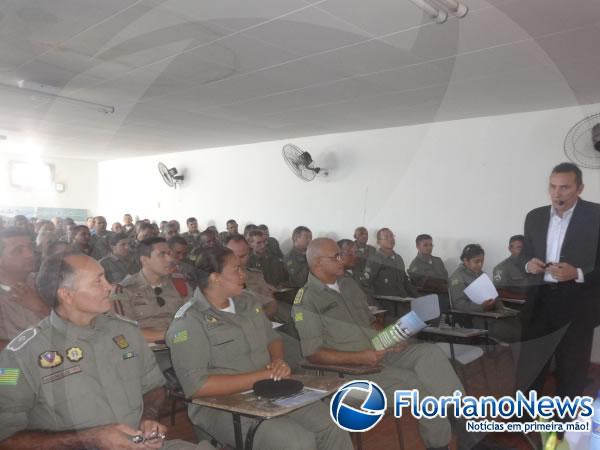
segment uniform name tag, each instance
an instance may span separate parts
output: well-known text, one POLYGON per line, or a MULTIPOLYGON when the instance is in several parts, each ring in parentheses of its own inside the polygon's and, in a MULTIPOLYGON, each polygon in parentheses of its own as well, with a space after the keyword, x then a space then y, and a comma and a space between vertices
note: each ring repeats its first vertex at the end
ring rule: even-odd
POLYGON ((73 374, 79 373, 83 370, 78 366, 74 366, 67 369, 49 375, 42 378, 42 383, 45 384, 57 381, 66 377, 73 374))

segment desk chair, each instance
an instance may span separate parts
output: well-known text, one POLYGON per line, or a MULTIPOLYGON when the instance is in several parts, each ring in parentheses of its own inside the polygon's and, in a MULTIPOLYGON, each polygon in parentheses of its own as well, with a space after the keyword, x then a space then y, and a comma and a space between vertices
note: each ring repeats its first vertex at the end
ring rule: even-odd
MULTIPOLYGON (((170 421, 172 427, 175 423, 176 405, 178 401, 184 402, 186 405, 190 403, 190 401, 185 395, 173 368, 169 368, 163 372, 166 380, 165 388, 167 389, 168 400, 171 400, 170 421)), ((215 448, 225 448, 225 446, 217 441, 210 433, 194 424, 193 425, 193 429, 199 441, 209 441, 215 448)))
MULTIPOLYGON (((363 375, 373 374, 381 372, 384 367, 380 365, 374 366, 352 365, 341 365, 319 364, 315 364, 305 361, 300 364, 301 368, 315 371, 318 376, 322 376, 327 372, 335 372, 340 378, 344 378, 344 376, 359 377, 363 375)), ((401 450, 405 449, 403 436, 400 424, 398 419, 394 419, 397 435, 399 445, 401 450)), ((356 446, 358 450, 362 450, 362 433, 358 432, 354 433, 350 433, 352 439, 356 442, 356 446)))

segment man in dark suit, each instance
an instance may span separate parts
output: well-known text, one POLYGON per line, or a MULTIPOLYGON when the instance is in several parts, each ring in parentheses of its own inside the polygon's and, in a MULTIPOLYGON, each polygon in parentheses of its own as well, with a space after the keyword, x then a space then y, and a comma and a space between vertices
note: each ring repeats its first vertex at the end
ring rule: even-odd
POLYGON ((540 392, 546 375, 551 357, 556 357, 557 395, 571 397, 582 394, 585 387, 590 360, 594 328, 600 324, 600 205, 579 198, 584 186, 581 171, 575 164, 563 163, 555 167, 550 175, 549 190, 552 205, 537 208, 529 212, 525 221, 525 241, 524 252, 527 272, 529 276, 528 304, 525 312, 524 339, 520 360, 517 383, 519 388, 530 387, 540 392))

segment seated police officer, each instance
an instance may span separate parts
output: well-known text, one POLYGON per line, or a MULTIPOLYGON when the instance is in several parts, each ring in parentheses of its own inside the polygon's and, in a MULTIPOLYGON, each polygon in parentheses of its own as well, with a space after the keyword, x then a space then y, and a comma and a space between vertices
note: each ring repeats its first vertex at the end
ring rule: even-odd
POLYGON ((185 303, 185 299, 178 292, 171 279, 174 262, 170 254, 170 250, 164 238, 157 237, 147 239, 139 243, 138 251, 142 268, 137 274, 126 277, 120 284, 123 292, 117 297, 121 304, 125 316, 138 322, 144 336, 148 342, 163 341, 165 332, 177 310, 185 303))
POLYGON ((164 399, 164 378, 136 325, 109 312, 111 307, 109 298, 110 284, 105 280, 102 267, 93 258, 80 254, 68 253, 51 256, 44 262, 37 278, 38 290, 52 311, 49 316, 14 339, 0 355, 2 381, 0 390, 0 449, 137 449, 162 448, 182 449, 205 448, 181 441, 163 441, 167 428, 157 421, 158 408, 164 399), (135 435, 143 441, 134 443, 135 435))
MULTIPOLYGON (((292 313, 301 341, 302 353, 311 363, 326 365, 360 365, 373 366, 382 365, 383 369, 378 373, 360 376, 376 382, 385 392, 392 405, 395 390, 418 389, 421 399, 425 396, 451 396, 456 390, 464 392, 462 385, 444 353, 434 344, 421 343, 415 344, 405 341, 387 350, 375 350, 371 340, 377 333, 373 326, 373 320, 368 311, 366 297, 356 281, 345 276, 339 248, 332 239, 320 238, 312 241, 308 248, 307 257, 311 272, 305 286, 297 293, 292 313)), ((457 426, 456 431, 460 432, 459 449, 470 449, 483 436, 466 433, 464 422, 445 418, 437 417, 432 419, 419 419, 419 428, 422 439, 428 449, 447 449, 451 436, 450 420, 457 426)), ((490 448, 480 446, 476 448, 490 448)))
POLYGON ((527 283, 528 277, 525 268, 526 262, 521 255, 524 245, 524 235, 515 235, 510 237, 508 249, 510 253, 509 257, 498 264, 493 270, 493 281, 499 292, 502 297, 522 299, 526 299, 527 283))
MULTIPOLYGON (((234 253, 229 248, 219 247, 206 250, 199 257, 199 267, 204 275, 200 280, 200 289, 196 290, 194 298, 185 304, 178 312, 167 333, 167 341, 170 348, 173 365, 186 396, 191 398, 223 396, 242 392, 252 388, 255 382, 265 379, 277 379, 290 377, 290 369, 284 358, 282 342, 251 293, 244 290, 246 275, 234 253)), ((263 450, 308 450, 321 449, 325 450, 352 449, 348 434, 335 426, 330 419, 327 406, 323 402, 317 401, 283 416, 264 421, 257 429, 254 438, 254 447, 263 450)), ((234 431, 230 413, 190 404, 188 411, 192 423, 202 428, 224 444, 234 445, 234 431)), ((245 435, 253 422, 251 418, 241 417, 242 430, 245 435)))
POLYGON ((281 286, 287 281, 287 272, 282 258, 272 253, 268 250, 268 243, 267 236, 260 228, 249 232, 248 240, 247 241, 252 250, 248 262, 248 267, 260 270, 263 274, 266 281, 273 286, 281 286))
POLYGON ((131 275, 139 272, 140 268, 138 259, 130 253, 130 238, 124 233, 113 233, 109 238, 109 242, 111 249, 111 253, 103 258, 99 261, 105 271, 105 278, 112 284, 121 282, 127 275, 131 275))
POLYGON ((292 237, 293 248, 290 251, 286 256, 284 260, 288 275, 288 285, 292 287, 299 288, 305 284, 308 276, 309 270, 306 258, 306 254, 307 248, 312 239, 312 233, 310 229, 304 226, 298 226, 293 230, 292 237))
POLYGON ((364 278, 373 290, 375 295, 397 296, 404 297, 416 297, 419 295, 407 275, 404 262, 401 256, 394 251, 395 243, 395 237, 392 231, 387 228, 382 228, 377 233, 377 241, 379 248, 376 253, 369 258, 365 267, 364 278))

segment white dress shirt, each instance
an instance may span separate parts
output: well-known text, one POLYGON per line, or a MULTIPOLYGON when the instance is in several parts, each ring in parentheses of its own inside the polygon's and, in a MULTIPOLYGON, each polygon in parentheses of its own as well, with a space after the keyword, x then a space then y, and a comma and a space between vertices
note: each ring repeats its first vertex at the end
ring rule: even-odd
MULTIPOLYGON (((559 216, 554 207, 551 207, 550 220, 549 219, 546 247, 546 254, 545 263, 556 263, 560 262, 561 251, 565 236, 572 217, 577 201, 571 208, 564 212, 562 217, 559 216)), ((544 277, 544 281, 552 283, 558 282, 558 280, 553 277, 550 272, 545 272, 544 277)), ((577 267, 578 277, 575 281, 580 283, 584 281, 583 273, 581 269, 577 267)))

